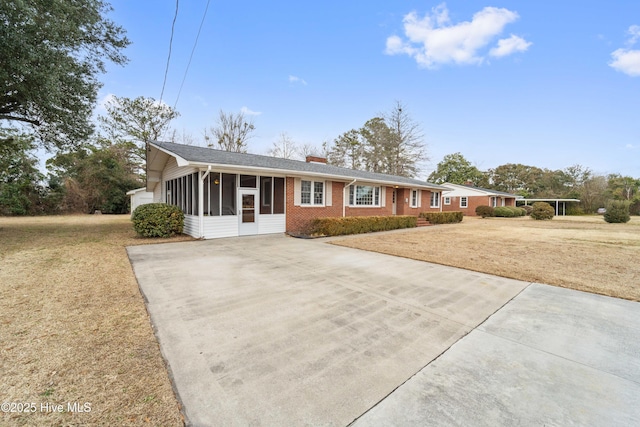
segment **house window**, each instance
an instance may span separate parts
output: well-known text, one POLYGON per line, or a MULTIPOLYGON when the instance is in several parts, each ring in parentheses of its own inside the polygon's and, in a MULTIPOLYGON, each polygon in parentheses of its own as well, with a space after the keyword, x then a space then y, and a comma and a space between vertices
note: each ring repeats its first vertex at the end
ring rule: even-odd
POLYGON ((260 215, 275 214, 280 214, 284 213, 284 178, 270 177, 260 176, 260 215))
POLYGON ((182 177, 166 181, 165 186, 165 199, 167 204, 178 206, 186 215, 198 215, 198 173, 194 173, 182 177))
POLYGON ((444 205, 450 205, 451 203, 451 198, 447 196, 448 197, 444 197, 444 205))
POLYGON ((496 207, 497 205, 497 197, 491 197, 491 205, 492 207, 496 207))
POLYGON ((468 197, 464 196, 463 195, 460 199, 460 208, 467 208, 468 206, 468 197))
POLYGON ((260 214, 272 214, 272 194, 273 178, 269 177, 260 177, 260 214))
POLYGON ((349 186, 349 206, 380 206, 380 187, 355 185, 349 186))
POLYGON ((418 201, 419 197, 419 193, 418 192, 419 190, 412 189, 411 192, 411 202, 410 206, 413 208, 417 208, 419 203, 418 201))
POLYGON ((438 208, 440 205, 440 193, 438 192, 431 192, 430 205, 431 208, 438 208))
POLYGON ((276 177, 274 178, 273 201, 273 214, 284 214, 285 210, 285 178, 276 177))
POLYGON ((222 174, 222 215, 236 215, 236 174, 222 174))
POLYGON ((301 180, 301 205, 324 205, 324 182, 320 181, 311 181, 301 180))
POLYGON ((240 175, 240 185, 238 186, 245 188, 256 188, 257 181, 256 176, 250 175, 240 175))

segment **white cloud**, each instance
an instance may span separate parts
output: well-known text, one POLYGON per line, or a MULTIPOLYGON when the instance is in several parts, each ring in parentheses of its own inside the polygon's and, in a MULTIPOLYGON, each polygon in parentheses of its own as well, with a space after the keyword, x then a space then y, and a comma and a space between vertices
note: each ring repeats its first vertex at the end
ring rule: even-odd
POLYGON ((307 85, 307 82, 303 79, 299 77, 291 75, 289 75, 288 79, 290 83, 294 84, 298 83, 301 84, 305 86, 307 85))
MULTIPOLYGON (((396 35, 387 38, 385 53, 391 55, 406 54, 414 58, 419 65, 429 68, 434 68, 441 64, 453 63, 458 64, 481 64, 485 59, 483 50, 490 44, 492 40, 502 33, 506 25, 516 21, 520 17, 517 13, 503 8, 487 7, 474 14, 472 20, 452 24, 445 3, 432 9, 432 13, 420 18, 415 11, 408 14, 403 18, 404 32, 406 40, 396 35)), ((497 46, 492 51, 494 56, 499 57, 526 50, 531 44, 523 39, 513 35, 508 39, 501 40, 497 46)))
POLYGON ((635 150, 639 148, 640 148, 640 146, 635 146, 629 143, 630 144, 626 144, 625 148, 629 150, 635 150))
POLYGON ((640 76, 640 50, 618 49, 611 53, 612 61, 608 63, 611 67, 632 77, 640 76))
POLYGON ((607 64, 616 70, 633 77, 640 76, 640 50, 635 50, 630 48, 640 39, 640 26, 636 25, 631 25, 627 31, 630 36, 626 43, 629 48, 620 48, 611 53, 612 60, 607 64))
POLYGON ((631 46, 635 44, 640 38, 640 26, 636 25, 633 25, 629 27, 628 31, 627 31, 630 35, 629 39, 627 41, 627 45, 631 46))
POLYGON ((262 114, 262 112, 258 112, 250 110, 248 107, 244 106, 241 108, 241 112, 244 114, 251 116, 257 116, 262 114))
POLYGON ((533 43, 527 41, 520 37, 512 34, 509 38, 499 40, 498 45, 490 50, 489 55, 496 57, 502 57, 510 55, 516 52, 523 52, 527 50, 533 43))

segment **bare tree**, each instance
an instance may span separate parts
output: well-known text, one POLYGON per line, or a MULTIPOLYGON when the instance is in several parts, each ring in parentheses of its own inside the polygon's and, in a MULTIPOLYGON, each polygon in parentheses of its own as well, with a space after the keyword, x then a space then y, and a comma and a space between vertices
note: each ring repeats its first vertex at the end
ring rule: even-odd
POLYGON ((226 113, 220 109, 217 125, 206 130, 204 135, 205 141, 209 147, 214 147, 226 151, 246 153, 247 149, 246 143, 252 137, 251 133, 256 129, 252 119, 248 118, 241 112, 236 114, 232 113, 226 113))
POLYGON ((282 132, 277 140, 273 141, 273 145, 267 152, 268 155, 275 157, 283 158, 288 159, 293 159, 299 157, 299 149, 293 140, 286 132, 282 132))
POLYGON ((192 133, 187 131, 183 128, 180 134, 175 128, 172 133, 171 142, 178 143, 186 145, 195 145, 196 140, 192 133))
POLYGON ((324 155, 322 149, 314 145, 309 143, 305 143, 299 147, 299 153, 302 157, 304 160, 308 156, 315 156, 324 157, 324 155))
POLYGON ((424 138, 420 125, 411 118, 403 104, 397 100, 395 105, 390 112, 384 115, 385 122, 391 131, 391 139, 388 144, 385 159, 388 163, 388 173, 401 176, 414 176, 418 173, 419 169, 417 164, 422 161, 427 161, 428 159, 424 138))

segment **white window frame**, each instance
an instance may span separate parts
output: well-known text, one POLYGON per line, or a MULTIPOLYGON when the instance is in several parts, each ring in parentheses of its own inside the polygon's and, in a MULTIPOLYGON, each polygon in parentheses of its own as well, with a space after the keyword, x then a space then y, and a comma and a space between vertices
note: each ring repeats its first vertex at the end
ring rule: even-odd
POLYGON ((430 199, 430 207, 433 208, 439 208, 440 206, 440 199, 441 195, 440 192, 431 192, 430 199), (434 205, 434 195, 436 195, 435 200, 436 203, 434 205))
POLYGON ((420 194, 418 189, 411 189, 410 194, 410 207, 413 208, 418 208, 419 206, 419 200, 420 194))
POLYGON ((302 180, 300 182, 300 206, 325 206, 326 185, 324 181, 302 180), (304 182, 310 182, 310 202, 306 203, 302 202, 302 188, 304 182), (316 196, 317 194, 316 189, 316 184, 322 184, 322 190, 321 195, 322 195, 320 203, 316 203, 316 196))
POLYGON ((460 208, 468 208, 468 197, 466 196, 461 196, 460 199, 460 208))
POLYGON ((444 205, 450 205, 451 203, 451 198, 450 196, 447 196, 443 197, 444 201, 444 205))
POLYGON ((348 199, 348 207, 365 208, 369 208, 373 207, 376 208, 382 206, 382 186, 365 185, 351 185, 349 190, 348 199), (357 193, 357 187, 370 187, 373 189, 372 196, 372 204, 356 204, 355 196, 357 193), (377 198, 377 203, 375 202, 377 198))

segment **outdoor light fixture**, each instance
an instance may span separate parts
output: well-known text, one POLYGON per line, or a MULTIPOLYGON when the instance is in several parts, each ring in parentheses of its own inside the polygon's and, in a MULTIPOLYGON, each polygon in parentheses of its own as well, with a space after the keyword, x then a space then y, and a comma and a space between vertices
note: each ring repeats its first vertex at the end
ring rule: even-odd
POLYGON ((214 181, 214 184, 217 185, 219 184, 219 180, 217 177, 214 181))

